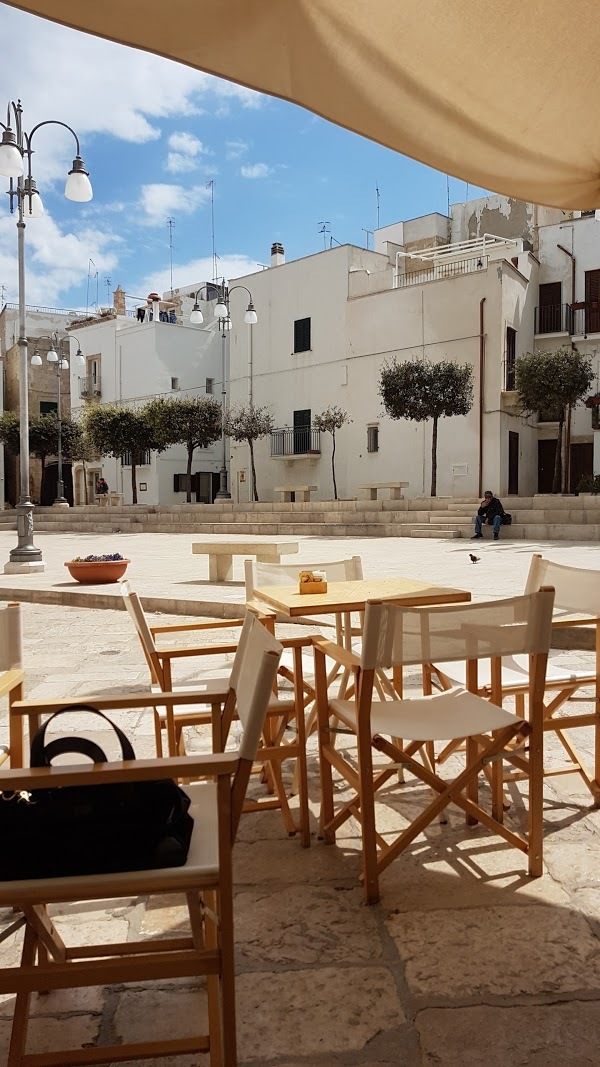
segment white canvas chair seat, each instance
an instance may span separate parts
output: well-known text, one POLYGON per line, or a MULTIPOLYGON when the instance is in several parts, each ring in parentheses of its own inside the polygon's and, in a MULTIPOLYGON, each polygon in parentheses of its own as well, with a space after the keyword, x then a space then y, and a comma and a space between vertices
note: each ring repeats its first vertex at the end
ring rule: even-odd
POLYGON ((21 766, 23 762, 23 739, 22 722, 13 720, 11 709, 13 702, 22 699, 24 678, 22 648, 21 604, 17 603, 10 603, 0 607, 0 698, 8 697, 8 721, 9 745, 0 745, 0 766, 10 760, 12 766, 21 766))
POLYGON ((361 825, 362 867, 366 903, 379 900, 379 875, 452 803, 463 809, 469 824, 481 823, 528 856, 529 874, 538 876, 542 874, 543 700, 554 591, 545 587, 537 593, 496 602, 413 608, 373 601, 366 604, 362 651, 359 658, 323 639, 314 639, 321 780, 321 834, 326 844, 334 844, 336 831, 352 816, 361 825), (398 670, 437 663, 442 670, 463 658, 471 663, 466 686, 451 687, 440 693, 396 699, 376 699, 377 678, 383 670, 398 670), (493 676, 499 673, 501 657, 531 656, 531 713, 529 721, 502 708, 497 701, 487 700, 478 688, 477 667, 491 658, 493 676), (377 792, 395 778, 398 769, 407 770, 432 789, 434 799, 392 839, 377 832, 377 792), (528 834, 521 834, 503 824, 502 786, 503 760, 526 770, 529 783, 529 811, 528 834), (434 742, 466 738, 464 769, 449 781, 436 774, 431 756, 434 742), (353 699, 332 699, 327 688, 327 658, 344 665, 354 674, 353 699), (341 731, 356 734, 357 762, 335 746, 334 720, 342 722, 341 731), (490 778, 491 811, 479 804, 478 779, 483 772, 490 778), (333 772, 338 772, 353 792, 342 800, 333 786, 333 772), (389 762, 373 761, 373 748, 389 762))
MULTIPOLYGON (((378 734, 393 737, 401 737, 405 740, 432 741, 444 741, 458 736, 465 737, 488 733, 521 722, 516 716, 463 688, 457 687, 439 694, 409 698, 396 701, 373 701, 371 707, 371 729, 373 737, 378 734)), ((357 707, 355 701, 334 699, 330 701, 330 709, 345 723, 355 729, 357 724, 357 707)))
MULTIPOLYGON (((175 686, 172 691, 177 693, 188 692, 198 692, 206 694, 206 702, 200 702, 177 707, 173 709, 173 716, 176 721, 191 721, 196 717, 201 716, 206 719, 210 718, 210 706, 211 696, 221 696, 228 691, 230 676, 223 676, 212 679, 201 679, 198 684, 191 683, 175 686)), ((293 698, 273 697, 268 706, 267 714, 295 714, 295 704, 293 698)), ((168 709, 164 706, 157 705, 155 710, 162 719, 166 719, 168 709)), ((159 695, 164 691, 158 686, 153 684, 151 688, 153 694, 159 695)))
MULTIPOLYGON (((501 679, 503 689, 513 690, 517 687, 527 690, 529 675, 529 660, 527 656, 517 655, 510 657, 503 657, 501 679)), ((564 685, 579 685, 592 684, 595 680, 595 673, 583 670, 573 670, 553 665, 549 661, 546 673, 546 689, 564 685)), ((456 661, 444 664, 439 669, 439 673, 444 675, 448 680, 457 685, 466 686, 467 667, 465 661, 456 661)), ((486 660, 481 662, 478 668, 478 684, 480 688, 489 688, 492 683, 491 661, 486 660)))

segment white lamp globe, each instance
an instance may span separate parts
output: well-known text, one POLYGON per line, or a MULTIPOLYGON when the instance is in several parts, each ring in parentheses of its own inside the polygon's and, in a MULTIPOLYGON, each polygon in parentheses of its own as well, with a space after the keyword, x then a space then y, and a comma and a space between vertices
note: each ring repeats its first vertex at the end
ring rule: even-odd
POLYGON ((44 209, 41 197, 37 189, 35 181, 31 178, 27 178, 24 183, 23 190, 23 213, 25 218, 33 219, 42 217, 44 214, 44 209))
POLYGON ((80 349, 78 349, 75 358, 77 366, 81 367, 85 366, 85 358, 80 349))
POLYGON ((58 363, 58 356, 53 347, 48 352, 46 358, 48 362, 54 363, 58 363))
POLYGON ((15 135, 11 129, 8 129, 3 132, 0 144, 0 175, 11 178, 17 178, 22 176, 24 172, 24 164, 22 155, 16 143, 15 135))
POLYGON ((69 368, 69 364, 67 359, 64 358, 60 360, 59 365, 60 370, 68 370, 69 368))
POLYGON ((258 320, 256 311, 251 300, 244 316, 244 322, 249 325, 253 325, 257 323, 258 320))
POLYGON ((198 303, 195 303, 193 307, 192 311, 190 315, 190 323, 195 324, 199 324, 203 323, 203 315, 199 307, 198 303))
POLYGON ((31 365, 37 367, 42 366, 42 359, 38 353, 36 353, 32 356, 31 361, 31 365))
POLYGON ((84 161, 78 155, 73 162, 72 168, 68 175, 65 187, 65 195, 67 199, 77 202, 87 202, 93 199, 93 192, 88 172, 85 169, 84 161))
POLYGON ((216 305, 214 314, 216 318, 222 319, 226 319, 229 314, 228 308, 223 299, 220 299, 216 305))
POLYGON ((232 329, 232 323, 230 318, 229 317, 223 320, 222 321, 224 330, 228 331, 232 329))

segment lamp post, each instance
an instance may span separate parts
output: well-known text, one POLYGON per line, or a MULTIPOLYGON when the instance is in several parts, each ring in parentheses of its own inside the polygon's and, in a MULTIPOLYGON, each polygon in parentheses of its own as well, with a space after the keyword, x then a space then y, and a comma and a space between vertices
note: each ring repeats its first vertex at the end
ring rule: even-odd
POLYGON ((76 156, 67 177, 64 194, 68 199, 79 202, 86 202, 92 199, 92 187, 80 153, 79 140, 73 128, 58 120, 47 120, 38 124, 28 133, 23 129, 21 101, 8 104, 6 125, 0 121, 2 136, 0 140, 0 175, 11 179, 8 192, 11 214, 17 206, 19 336, 20 444, 20 499, 17 508, 17 545, 11 550, 9 559, 4 568, 5 573, 30 573, 43 571, 45 567, 41 552, 33 543, 33 506, 29 492, 29 415, 28 392, 28 345, 26 333, 25 276, 25 219, 34 219, 43 216, 43 204, 31 171, 32 153, 32 140, 37 130, 46 125, 56 125, 68 129, 76 141, 76 156))
MULTIPOLYGON (((223 419, 221 436, 222 454, 222 461, 220 473, 220 488, 214 499, 231 499, 231 494, 228 489, 227 452, 227 440, 225 430, 225 421, 227 410, 226 355, 226 343, 227 332, 231 329, 230 304, 231 293, 238 289, 243 289, 248 293, 249 299, 243 322, 252 327, 258 321, 250 290, 246 286, 237 285, 228 290, 223 279, 217 304, 216 303, 214 314, 217 319, 221 333, 222 377, 222 413, 223 419)), ((206 286, 202 286, 196 293, 194 297, 194 304, 189 321, 193 324, 202 324, 203 316, 198 303, 198 295, 206 286)))
MULTIPOLYGON (((57 494, 52 506, 69 507, 68 502, 64 495, 62 440, 61 380, 61 371, 70 369, 68 359, 60 357, 60 348, 62 341, 70 339, 64 337, 59 339, 58 334, 53 334, 51 340, 51 346, 45 358, 55 369, 57 385, 57 410, 58 430, 57 453, 58 464, 57 475, 57 494)), ((81 352, 79 341, 75 338, 78 344, 78 350, 75 357, 78 366, 85 366, 85 358, 81 352)), ((31 359, 31 365, 37 367, 42 365, 42 359, 36 351, 31 359)))

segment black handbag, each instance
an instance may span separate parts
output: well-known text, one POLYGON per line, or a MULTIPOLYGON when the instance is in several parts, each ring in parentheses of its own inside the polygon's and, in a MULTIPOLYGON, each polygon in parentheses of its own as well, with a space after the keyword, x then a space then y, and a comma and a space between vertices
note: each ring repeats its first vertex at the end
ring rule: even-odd
MULTIPOLYGON (((0 793, 0 881, 99 874, 179 866, 186 863, 193 826, 189 798, 173 780, 166 779, 32 790, 32 792, 0 793)), ((101 712, 89 705, 76 705, 59 710, 46 721, 31 740, 30 767, 49 767, 54 756, 79 753, 97 763, 107 763, 105 753, 94 741, 74 736, 63 736, 45 743, 47 727, 64 712, 84 711, 100 716, 116 733, 124 760, 135 760, 133 748, 125 734, 101 712)))
POLYGON ((512 515, 511 513, 507 513, 505 512, 502 517, 502 525, 506 525, 508 526, 512 525, 512 515))

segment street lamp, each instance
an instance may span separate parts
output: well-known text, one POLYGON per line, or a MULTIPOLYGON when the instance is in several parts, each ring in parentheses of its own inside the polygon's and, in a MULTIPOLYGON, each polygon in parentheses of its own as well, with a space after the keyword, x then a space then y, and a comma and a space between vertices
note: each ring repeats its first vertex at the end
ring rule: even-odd
POLYGON ((21 100, 8 104, 6 125, 0 121, 0 175, 10 178, 9 193, 11 214, 17 205, 18 254, 19 360, 20 422, 20 499, 16 509, 17 517, 17 546, 11 550, 9 559, 4 568, 5 573, 29 573, 43 571, 45 567, 41 552, 33 543, 33 506, 29 492, 29 418, 28 385, 28 345, 26 333, 25 291, 25 219, 34 219, 43 216, 43 204, 31 171, 32 155, 32 139, 37 130, 46 125, 56 125, 67 129, 73 135, 76 145, 76 156, 67 177, 64 194, 68 199, 83 203, 92 199, 93 194, 89 176, 81 157, 79 140, 74 130, 64 122, 57 120, 47 120, 35 125, 29 134, 23 129, 21 100))
MULTIPOLYGON (((55 369, 57 385, 57 410, 58 428, 57 457, 58 461, 57 480, 57 493, 53 506, 68 506, 68 502, 64 495, 62 441, 61 380, 61 371, 70 369, 68 360, 59 355, 61 343, 69 338, 59 338, 57 334, 53 334, 51 339, 51 346, 46 355, 46 359, 55 369)), ((85 358, 81 352, 79 341, 75 338, 78 344, 78 349, 75 359, 78 366, 85 366, 85 358)), ((37 367, 42 366, 42 359, 36 351, 31 359, 31 365, 37 367)))
MULTIPOLYGON (((227 440, 225 430, 225 419, 227 411, 226 360, 226 336, 232 325, 230 314, 230 295, 237 289, 244 289, 248 294, 249 300, 244 317, 244 323, 250 326, 257 324, 258 319, 250 291, 246 286, 237 285, 228 290, 223 279, 218 300, 213 314, 218 319, 222 342, 222 414, 223 418, 221 435, 222 453, 222 463, 220 473, 220 488, 214 499, 231 499, 231 494, 228 489, 227 452, 227 440)), ((208 292, 208 286, 204 285, 194 294, 194 304, 189 320, 193 324, 202 324, 203 316, 198 303, 198 295, 205 287, 208 292)))

